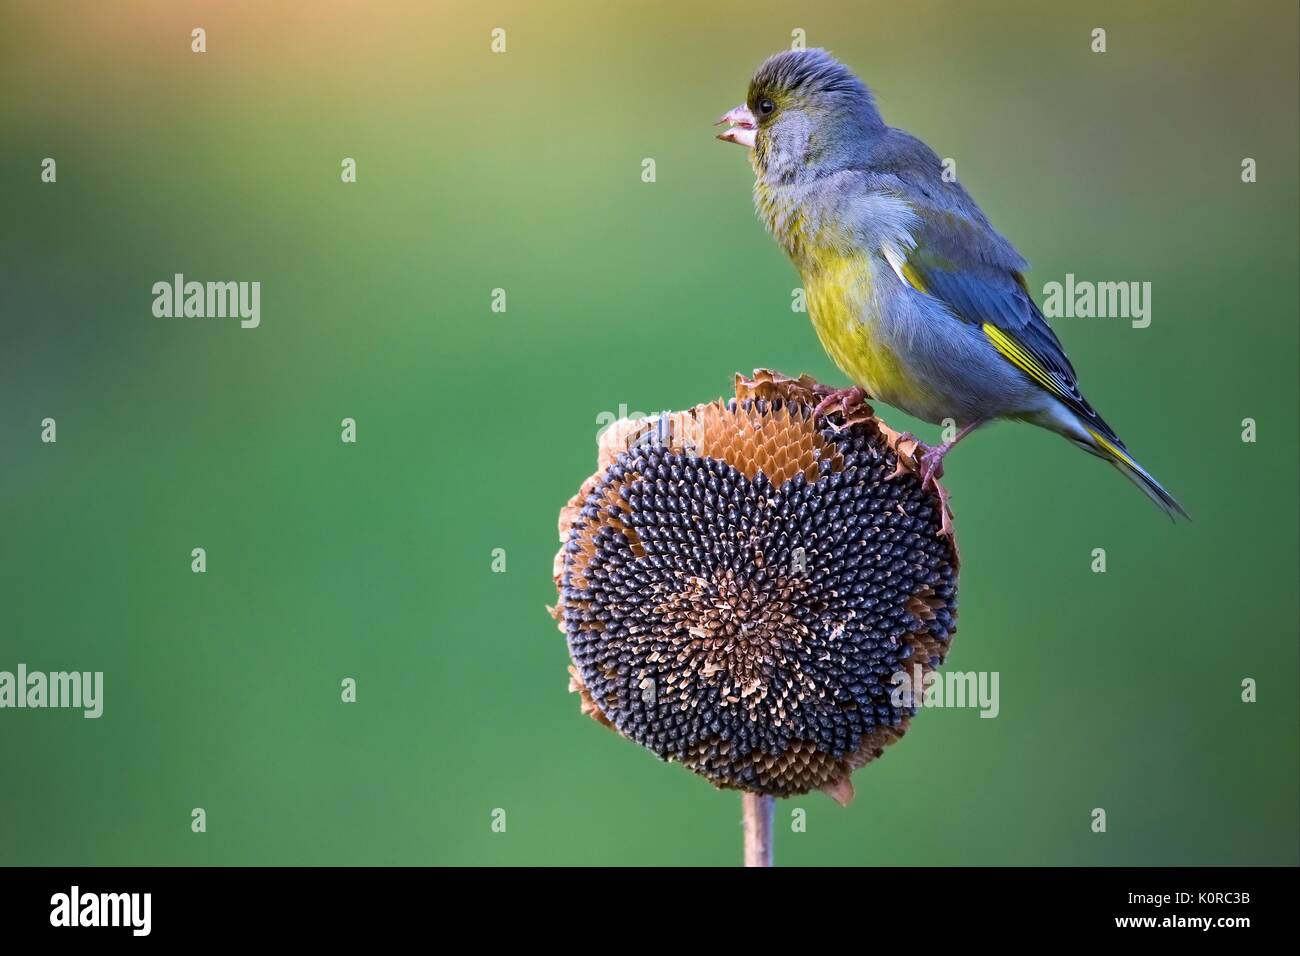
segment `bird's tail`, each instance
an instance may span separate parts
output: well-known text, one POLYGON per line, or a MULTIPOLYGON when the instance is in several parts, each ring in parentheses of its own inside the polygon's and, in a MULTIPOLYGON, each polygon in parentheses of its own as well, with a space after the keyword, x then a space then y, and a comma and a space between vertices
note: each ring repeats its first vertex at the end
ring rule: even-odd
POLYGON ((1139 488, 1173 520, 1180 516, 1190 520, 1190 516, 1173 496, 1144 468, 1131 455, 1110 429, 1101 430, 1091 427, 1085 427, 1083 436, 1068 435, 1071 440, 1091 453, 1109 462, 1139 488))

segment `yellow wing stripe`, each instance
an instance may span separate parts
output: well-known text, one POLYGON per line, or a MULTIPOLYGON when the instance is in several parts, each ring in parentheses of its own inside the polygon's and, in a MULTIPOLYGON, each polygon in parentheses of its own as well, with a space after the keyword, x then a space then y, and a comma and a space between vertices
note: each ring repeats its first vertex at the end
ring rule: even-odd
POLYGON ((1132 458, 1112 442, 1100 435, 1095 431, 1091 429, 1087 429, 1089 433, 1096 442, 1112 456, 1128 465, 1136 467, 1135 463, 1132 458))
MULTIPOLYGON (((1059 383, 1046 372, 1038 361, 1017 342, 1003 331, 990 323, 986 323, 981 327, 985 334, 1002 354, 1039 384, 1047 390, 1061 397, 1067 397, 1059 383)), ((1113 442, 1109 440, 1094 430, 1089 428, 1088 433, 1098 445, 1115 459, 1131 467, 1137 467, 1133 459, 1113 442)))
POLYGON ((1002 355, 1027 374, 1038 384, 1048 391, 1060 397, 1067 396, 1057 381, 1050 376, 1040 363, 1017 342, 995 325, 985 322, 981 328, 1002 355))
POLYGON ((924 294, 929 294, 926 286, 917 269, 910 263, 905 263, 902 268, 902 274, 905 279, 915 290, 924 294))

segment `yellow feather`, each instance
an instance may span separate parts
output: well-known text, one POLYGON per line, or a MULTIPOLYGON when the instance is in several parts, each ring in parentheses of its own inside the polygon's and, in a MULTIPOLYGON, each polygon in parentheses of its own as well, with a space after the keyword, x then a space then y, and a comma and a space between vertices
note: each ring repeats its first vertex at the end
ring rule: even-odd
POLYGON ((871 395, 898 405, 912 390, 912 384, 900 359, 884 342, 873 319, 872 275, 870 266, 862 254, 819 250, 811 252, 812 267, 805 276, 805 291, 810 318, 824 349, 842 371, 871 395))
POLYGON ((813 234, 799 208, 786 201, 760 177, 754 186, 758 214, 798 268, 803 278, 808 312, 822 346, 839 368, 855 383, 863 387, 873 398, 902 407, 909 407, 919 390, 895 352, 888 346, 880 333, 873 288, 872 268, 865 251, 860 251, 843 235, 827 233, 826 228, 813 234))
POLYGON ((1049 392, 1058 395, 1063 394, 1059 385, 1046 371, 1015 339, 992 324, 985 322, 981 329, 1002 355, 1027 374, 1038 384, 1049 392))
POLYGON ((908 263, 903 266, 903 275, 906 281, 916 290, 924 294, 928 294, 928 290, 925 285, 919 273, 912 264, 908 263))
POLYGON ((1114 458, 1130 466, 1137 466, 1133 459, 1110 441, 1092 429, 1087 429, 1088 432, 1097 443, 1101 447, 1114 458))

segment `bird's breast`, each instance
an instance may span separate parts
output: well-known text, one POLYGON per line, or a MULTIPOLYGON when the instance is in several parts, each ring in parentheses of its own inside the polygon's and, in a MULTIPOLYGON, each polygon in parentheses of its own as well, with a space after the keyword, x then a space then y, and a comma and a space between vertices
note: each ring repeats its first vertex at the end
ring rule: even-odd
POLYGON ((843 230, 838 217, 828 215, 818 205, 801 202, 793 189, 771 185, 760 176, 755 185, 754 199, 760 217, 802 275, 809 315, 823 348, 842 371, 874 397, 905 410, 916 404, 916 385, 908 374, 895 346, 896 332, 883 310, 870 254, 853 233, 843 230))
POLYGON ((908 380, 898 354, 893 347, 874 290, 874 275, 865 254, 824 252, 815 255, 815 261, 804 275, 805 293, 810 318, 824 349, 841 370, 875 397, 892 404, 905 406, 908 380))

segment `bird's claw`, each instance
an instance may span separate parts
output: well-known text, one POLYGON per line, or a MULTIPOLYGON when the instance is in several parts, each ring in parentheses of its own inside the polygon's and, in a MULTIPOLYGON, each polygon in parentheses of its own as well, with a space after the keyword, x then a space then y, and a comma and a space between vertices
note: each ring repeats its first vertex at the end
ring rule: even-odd
POLYGON ((867 397, 866 393, 861 387, 853 386, 848 388, 838 389, 822 386, 814 392, 821 397, 813 412, 813 419, 823 418, 828 409, 838 405, 843 416, 846 420, 855 408, 863 403, 867 397))
POLYGON ((921 475, 922 488, 932 487, 938 489, 937 480, 943 476, 943 458, 951 447, 950 443, 945 443, 936 447, 926 447, 919 460, 922 466, 921 475))
POLYGON ((914 446, 910 456, 919 469, 922 490, 930 490, 939 498, 941 520, 940 534, 951 535, 953 531, 949 501, 950 494, 937 480, 943 476, 943 459, 954 443, 944 443, 938 446, 929 446, 910 432, 903 432, 898 435, 896 447, 905 442, 911 442, 914 446))

